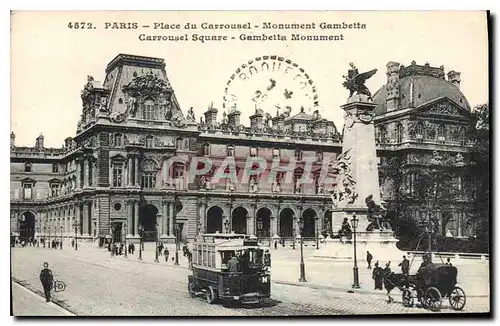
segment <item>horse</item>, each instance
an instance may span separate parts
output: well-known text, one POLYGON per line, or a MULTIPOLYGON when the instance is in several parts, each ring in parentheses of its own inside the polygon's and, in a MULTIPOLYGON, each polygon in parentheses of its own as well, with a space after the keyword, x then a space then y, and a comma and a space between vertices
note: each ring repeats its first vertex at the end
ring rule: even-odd
POLYGON ((386 288, 388 299, 388 303, 390 303, 394 302, 394 299, 390 296, 390 292, 395 288, 397 288, 401 290, 403 287, 409 288, 410 284, 413 283, 412 277, 408 275, 397 273, 389 272, 391 273, 386 273, 383 277, 383 283, 385 290, 386 288))

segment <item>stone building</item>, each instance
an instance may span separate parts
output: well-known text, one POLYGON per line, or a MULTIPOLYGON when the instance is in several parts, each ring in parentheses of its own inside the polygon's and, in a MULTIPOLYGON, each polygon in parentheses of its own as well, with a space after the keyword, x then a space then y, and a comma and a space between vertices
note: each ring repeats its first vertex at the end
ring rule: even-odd
POLYGON ((94 239, 112 236, 117 242, 126 237, 136 242, 139 238, 139 227, 143 226, 145 239, 151 241, 158 237, 165 241, 174 241, 176 226, 182 240, 194 238, 199 232, 244 232, 267 238, 277 235, 291 237, 298 232, 297 217, 304 216, 304 237, 314 237, 323 227, 323 221, 331 209, 330 199, 318 180, 323 160, 332 160, 340 150, 340 136, 333 122, 323 119, 318 112, 306 114, 303 108, 293 117, 287 112, 273 117, 258 107, 250 119, 250 128, 240 124, 240 111, 224 112, 222 119, 218 118, 218 110, 211 105, 197 124, 192 107, 185 114, 181 109, 167 75, 163 59, 120 54, 109 63, 102 83, 89 76, 81 95, 83 106, 75 137, 66 139, 62 149, 48 149, 43 146, 43 136, 39 137, 34 148, 15 147, 15 134, 11 134, 11 230, 23 238, 44 235, 70 237, 77 233, 79 239, 94 239), (228 157, 233 157, 239 182, 233 182, 226 178, 216 182, 212 180, 215 169, 228 157), (266 169, 244 181, 243 174, 248 157, 258 157, 270 163, 266 169), (210 171, 193 179, 190 172, 194 158, 208 158, 213 165, 210 171), (305 185, 298 182, 310 160, 313 181, 305 185), (293 170, 270 175, 271 163, 275 160, 285 168, 293 166, 293 170), (289 172, 292 182, 285 182, 285 175, 289 172), (173 158, 183 158, 172 163, 173 158))
MULTIPOLYGON (((163 59, 120 54, 109 63, 102 83, 89 76, 82 92, 82 111, 75 138, 67 137, 61 149, 45 148, 43 135, 39 136, 34 147, 15 147, 15 134, 11 133, 11 232, 22 238, 55 236, 94 240, 113 237, 116 242, 126 238, 138 242, 141 226, 146 241, 174 241, 177 229, 181 240, 191 239, 201 232, 242 232, 256 235, 269 241, 274 235, 291 239, 298 233, 298 217, 304 218, 304 237, 313 238, 327 226, 323 223, 331 216, 331 200, 326 191, 329 186, 321 183, 326 162, 334 161, 341 150, 341 136, 333 122, 322 118, 318 111, 309 114, 302 108, 271 116, 269 108, 256 108, 247 127, 240 122, 240 113, 236 108, 219 116, 219 110, 211 104, 200 120, 196 119, 193 109, 182 110, 167 76, 163 59), (217 170, 232 170, 224 165, 229 157, 238 179, 217 178, 217 170), (249 157, 264 160, 267 168, 245 178, 249 170, 256 168, 249 157), (309 183, 298 181, 310 169, 311 174, 309 183), (193 176, 193 171, 204 170, 201 174, 193 176)), ((446 81, 443 69, 415 65, 404 67, 395 63, 388 63, 388 83, 375 93, 378 152, 382 159, 397 152, 407 155, 409 164, 421 164, 435 150, 466 156, 474 141, 468 136, 473 127, 469 104, 459 89, 460 74, 450 71, 446 81)), ((450 207, 449 211, 459 236, 464 234, 464 223, 457 209, 450 207)))
POLYGON ((416 191, 416 182, 421 171, 429 166, 437 156, 446 157, 451 164, 446 167, 454 176, 452 186, 456 187, 453 196, 441 196, 435 213, 439 224, 437 228, 443 235, 458 237, 474 235, 474 222, 467 218, 467 208, 471 206, 473 200, 466 191, 468 177, 466 168, 474 142, 475 121, 468 102, 460 90, 461 74, 453 70, 445 74, 444 67, 431 67, 428 63, 419 66, 414 61, 407 67, 395 62, 388 62, 387 67, 387 83, 374 94, 374 101, 377 105, 375 110, 376 140, 378 144, 378 154, 381 158, 380 182, 386 200, 389 201, 395 196, 391 181, 385 177, 385 168, 389 158, 398 155, 404 159, 402 167, 410 171, 405 177, 402 189, 408 199, 406 212, 419 221, 428 215, 428 205, 420 198, 411 198, 411 194, 416 191))

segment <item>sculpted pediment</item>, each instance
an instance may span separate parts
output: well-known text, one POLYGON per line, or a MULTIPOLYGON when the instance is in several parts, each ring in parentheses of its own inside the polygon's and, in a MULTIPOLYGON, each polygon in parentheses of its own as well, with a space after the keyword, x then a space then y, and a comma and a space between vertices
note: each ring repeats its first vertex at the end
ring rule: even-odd
POLYGON ((426 114, 443 116, 450 117, 457 117, 470 118, 471 113, 464 109, 447 98, 442 98, 444 99, 439 99, 425 104, 421 106, 421 113, 426 114))

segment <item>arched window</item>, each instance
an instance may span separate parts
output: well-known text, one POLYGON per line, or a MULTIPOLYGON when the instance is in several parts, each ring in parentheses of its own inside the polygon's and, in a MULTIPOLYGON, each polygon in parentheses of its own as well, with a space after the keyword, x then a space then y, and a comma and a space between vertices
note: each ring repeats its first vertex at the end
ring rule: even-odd
POLYGON ((424 138, 424 126, 422 122, 418 122, 415 127, 415 135, 416 139, 420 140, 424 138))
POLYGON ((142 188, 155 188, 157 171, 158 168, 156 164, 153 160, 148 159, 144 161, 143 161, 142 165, 141 174, 141 184, 142 188))
POLYGON ((149 99, 145 101, 144 100, 143 109, 143 119, 150 120, 155 120, 155 108, 154 101, 150 99, 149 99))
POLYGON ((396 128, 396 143, 402 143, 403 139, 403 127, 401 123, 397 123, 396 128))
POLYGON ((445 126, 441 124, 440 126, 439 124, 437 131, 438 141, 440 141, 444 142, 446 138, 446 130, 445 126))

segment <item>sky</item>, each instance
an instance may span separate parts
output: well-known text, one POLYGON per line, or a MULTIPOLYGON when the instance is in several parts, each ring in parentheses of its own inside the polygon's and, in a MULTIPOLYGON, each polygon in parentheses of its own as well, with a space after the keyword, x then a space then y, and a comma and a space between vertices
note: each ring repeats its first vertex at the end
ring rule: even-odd
MULTIPOLYGON (((273 54, 291 59, 304 69, 316 85, 322 116, 335 122, 340 131, 343 123, 341 105, 346 103, 348 91, 342 87, 343 77, 352 61, 362 71, 378 69, 377 73, 366 83, 372 94, 386 82, 386 63, 393 60, 408 66, 414 59, 419 64, 427 63, 436 67, 444 65, 445 71, 454 70, 462 73, 461 89, 471 106, 488 102, 488 42, 485 12, 479 12, 300 12, 146 12, 13 12, 11 18, 11 129, 16 135, 16 146, 33 146, 38 135, 45 135, 45 147, 60 147, 66 137, 75 135, 77 122, 81 113, 80 93, 89 74, 99 81, 104 81, 106 65, 119 53, 158 57, 166 60, 166 71, 180 105, 185 114, 190 107, 194 108, 197 120, 213 101, 222 118, 222 100, 227 80, 239 66, 257 57, 273 54), (260 25, 264 22, 281 23, 352 23, 359 22, 367 25, 365 30, 326 30, 300 31, 305 35, 319 34, 344 35, 344 40, 334 42, 280 41, 223 41, 206 43, 194 42, 151 42, 139 41, 138 34, 161 35, 185 35, 185 30, 124 29, 118 30, 104 29, 105 22, 136 22, 140 25, 161 22, 170 24, 201 23, 250 23, 260 25), (96 29, 68 29, 68 22, 91 22, 96 29)), ((238 36, 249 31, 214 31, 199 29, 188 34, 238 36)), ((242 113, 242 123, 249 125, 248 116, 253 113, 254 107, 246 105, 237 107, 242 113)), ((293 32, 251 29, 253 35, 289 34, 293 32)), ((299 108, 294 108, 292 114, 297 113, 299 108)))

